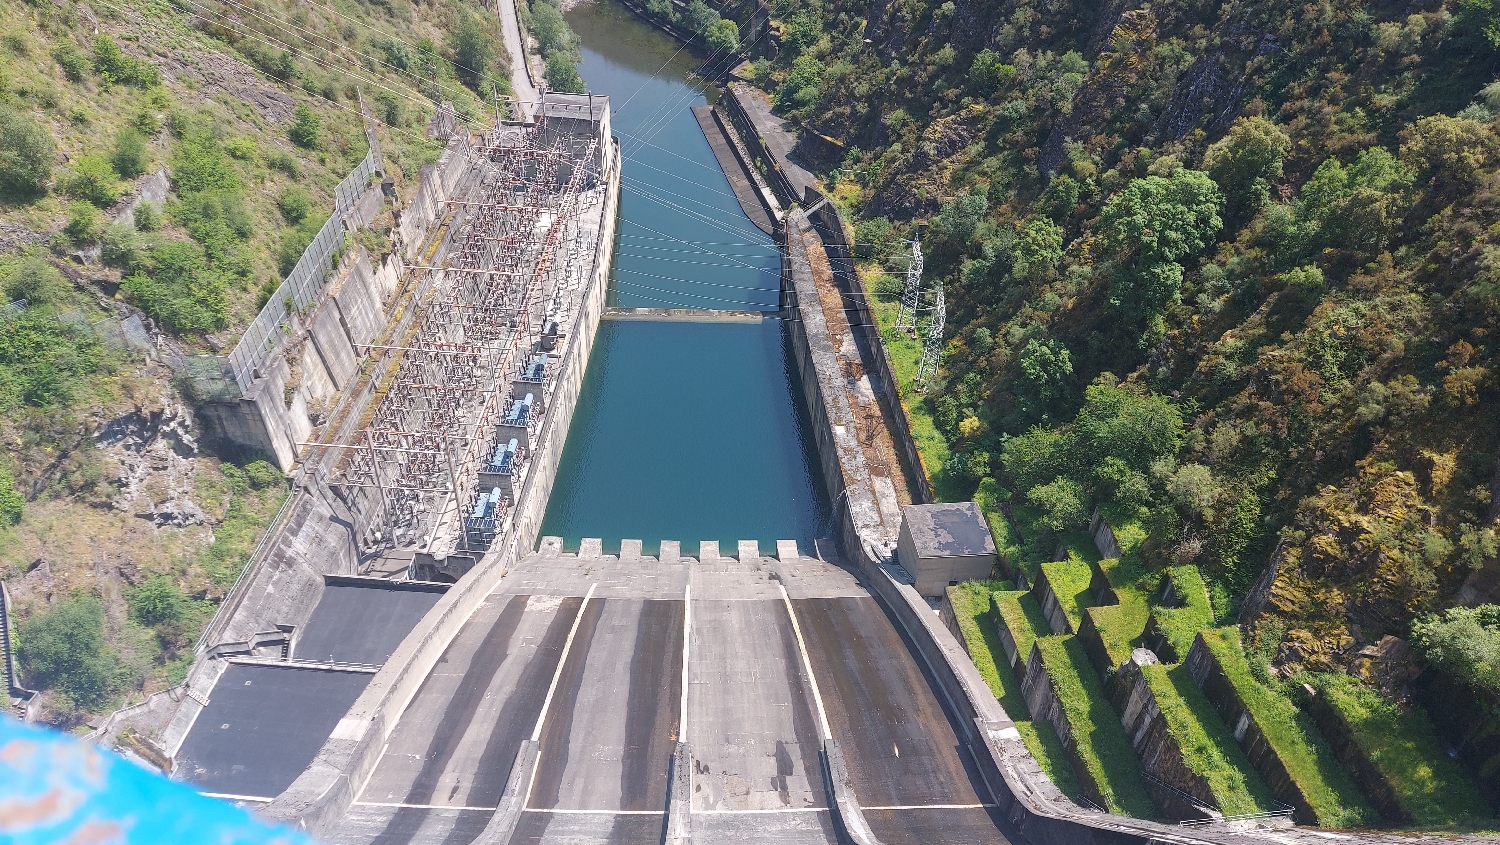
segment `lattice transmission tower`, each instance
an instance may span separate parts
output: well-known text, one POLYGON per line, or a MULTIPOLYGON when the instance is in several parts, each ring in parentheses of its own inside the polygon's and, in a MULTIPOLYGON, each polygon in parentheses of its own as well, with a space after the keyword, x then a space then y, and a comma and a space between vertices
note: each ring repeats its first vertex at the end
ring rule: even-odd
POLYGON ((904 289, 895 325, 895 329, 911 331, 915 330, 915 321, 919 303, 921 279, 923 268, 923 260, 919 238, 914 238, 912 242, 912 252, 904 289))
POLYGON ((924 390, 929 379, 936 373, 942 352, 946 318, 944 292, 940 287, 936 292, 935 300, 932 307, 933 316, 928 328, 916 376, 914 381, 918 390, 924 390))

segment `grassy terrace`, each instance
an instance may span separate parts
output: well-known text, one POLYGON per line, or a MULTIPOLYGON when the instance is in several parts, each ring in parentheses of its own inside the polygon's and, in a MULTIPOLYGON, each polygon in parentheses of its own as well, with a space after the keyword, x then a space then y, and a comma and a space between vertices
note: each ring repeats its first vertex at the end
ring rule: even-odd
POLYGON ((1078 756, 1091 779, 1095 782, 1108 810, 1146 819, 1155 815, 1154 807, 1143 787, 1140 776, 1141 764, 1080 643, 1074 635, 1042 637, 1035 642, 1046 664, 1049 677, 1074 735, 1078 756))
POLYGON ((1185 658, 1198 632, 1212 628, 1214 623, 1214 615, 1206 587, 1198 570, 1193 566, 1171 567, 1167 572, 1167 576, 1182 604, 1176 607, 1158 607, 1153 611, 1158 627, 1180 659, 1185 658))
POLYGON ((1417 709, 1407 714, 1353 677, 1342 674, 1307 675, 1307 680, 1348 723, 1358 748, 1391 785, 1399 803, 1420 829, 1449 828, 1470 829, 1494 824, 1489 806, 1456 761, 1450 758, 1424 712, 1417 709))
POLYGON ((1346 827, 1379 823, 1379 818, 1306 713, 1301 711, 1281 692, 1263 685, 1255 679, 1243 651, 1237 628, 1223 628, 1202 631, 1204 643, 1213 654, 1264 735, 1267 742, 1299 788, 1317 816, 1317 824, 1326 827, 1346 827))
POLYGON ((1048 623, 1033 595, 1029 591, 1004 590, 993 593, 993 611, 1000 623, 1010 632, 1019 656, 1018 672, 1022 669, 1031 652, 1032 646, 1037 636, 1050 634, 1048 623))
MULTIPOLYGON (((948 595, 970 654, 981 675, 1015 724, 1022 740, 1052 781, 1066 794, 1075 799, 1082 794, 1070 767, 1067 752, 1049 722, 1033 723, 1021 689, 1019 677, 1007 665, 991 604, 1003 596, 1028 595, 1014 590, 1009 582, 970 582, 949 588, 948 595)), ((1025 648, 1030 649, 1029 639, 1025 648)))
POLYGON ((1156 665, 1142 667, 1142 674, 1160 709, 1169 734, 1178 744, 1188 769, 1206 781, 1218 807, 1227 815, 1234 815, 1268 811, 1274 808, 1274 801, 1269 789, 1255 772, 1249 760, 1182 664, 1172 666, 1156 665))

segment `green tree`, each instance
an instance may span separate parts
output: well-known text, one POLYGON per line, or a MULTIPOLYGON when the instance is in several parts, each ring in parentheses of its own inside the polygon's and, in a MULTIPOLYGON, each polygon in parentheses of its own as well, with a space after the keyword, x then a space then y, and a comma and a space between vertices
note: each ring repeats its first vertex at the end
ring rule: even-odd
POLYGON ((705 36, 708 47, 717 55, 726 56, 736 53, 739 49, 740 41, 738 28, 732 20, 721 19, 708 27, 705 36))
POLYGON ((1304 241, 1306 250, 1333 248, 1354 250, 1371 256, 1381 250, 1409 204, 1404 194, 1414 179, 1414 171, 1382 147, 1373 147, 1360 152, 1347 167, 1333 157, 1323 162, 1300 191, 1294 208, 1297 230, 1293 236, 1304 241))
POLYGON ((1420 174, 1433 178, 1437 183, 1463 187, 1474 184, 1500 151, 1500 144, 1489 127, 1472 119, 1438 114, 1422 118, 1407 131, 1407 140, 1401 145, 1401 158, 1416 167, 1420 174))
POLYGON ((994 93, 1002 86, 1013 82, 1017 75, 1017 67, 1001 61, 1001 55, 993 50, 987 48, 979 51, 973 60, 969 72, 969 84, 977 93, 987 96, 994 93))
POLYGON ((1064 476, 1043 485, 1034 486, 1026 494, 1027 502, 1041 512, 1041 523, 1054 531, 1062 531, 1077 527, 1088 520, 1087 497, 1082 485, 1074 479, 1064 476))
POLYGON ((304 103, 299 103, 294 110, 291 124, 288 130, 288 136, 296 145, 309 149, 315 149, 318 145, 321 128, 321 119, 304 103))
POLYGON ((14 525, 19 522, 23 514, 25 504, 25 500, 21 493, 17 490, 15 480, 7 466, 0 464, 0 526, 14 525))
POLYGON ((1440 614, 1425 614, 1413 622, 1411 639, 1413 644, 1432 665, 1455 676, 1475 689, 1494 695, 1500 695, 1500 605, 1482 605, 1477 607, 1454 607, 1440 614))
POLYGON ((134 178, 144 173, 151 163, 144 135, 132 127, 127 127, 117 135, 110 158, 110 162, 117 173, 124 178, 134 178))
POLYGON ((7 301, 25 300, 33 306, 58 301, 65 291, 65 283, 61 274, 52 263, 40 256, 30 256, 12 265, 5 279, 4 290, 7 301))
POLYGON ((1204 172, 1183 169, 1166 178, 1151 176, 1134 180, 1105 204, 1100 217, 1107 240, 1125 265, 1116 275, 1111 302, 1128 314, 1156 319, 1179 300, 1183 270, 1177 261, 1203 250, 1223 225, 1219 213, 1224 203, 1221 190, 1204 172))
POLYGON ((1050 280, 1056 273, 1056 268, 1063 255, 1063 229, 1049 218, 1042 216, 1034 216, 1019 228, 1012 250, 1011 278, 1037 283, 1050 280))
POLYGON ((287 223, 294 225, 302 222, 307 216, 310 209, 310 197, 305 189, 295 186, 291 186, 284 190, 278 199, 277 207, 280 213, 287 223))
POLYGON ((576 65, 570 54, 563 51, 553 51, 546 59, 546 75, 549 88, 553 90, 572 93, 582 93, 586 91, 586 86, 576 69, 576 65))
POLYGON ((55 145, 49 133, 29 115, 0 104, 0 190, 13 196, 28 197, 44 193, 51 175, 56 153, 55 145))
POLYGON ((488 78, 497 58, 494 38, 473 15, 463 13, 458 24, 450 34, 449 46, 452 53, 456 73, 465 85, 476 91, 480 91, 482 85, 488 78))
POLYGON ((1282 176, 1285 157, 1291 149, 1291 140, 1280 127, 1263 117, 1241 117, 1235 122, 1226 136, 1209 147, 1204 156, 1204 166, 1209 175, 1223 190, 1228 199, 1226 214, 1232 224, 1242 222, 1267 202, 1271 181, 1282 176))
POLYGON ((20 623, 18 654, 28 683, 46 689, 56 689, 75 707, 90 710, 103 706, 120 685, 119 661, 104 637, 104 614, 100 601, 94 597, 75 595, 20 623))
POLYGON ((932 233, 960 247, 965 246, 971 239, 988 206, 987 197, 981 194, 961 194, 943 205, 939 213, 932 221, 930 228, 932 233))
POLYGON ((693 34, 702 35, 721 20, 721 16, 702 0, 692 0, 682 15, 681 21, 693 34))
POLYGON ((1071 356, 1067 348, 1053 338, 1042 342, 1032 338, 1016 359, 1029 393, 1045 404, 1065 395, 1072 381, 1073 371, 1071 356))
POLYGON ((186 614, 188 598, 170 576, 158 574, 151 577, 127 592, 127 601, 132 617, 141 624, 149 627, 165 623, 180 623, 186 614))
POLYGON ((67 178, 67 193, 75 198, 89 202, 101 208, 106 208, 114 204, 119 198, 121 190, 116 174, 109 160, 99 154, 89 154, 80 157, 75 161, 67 178))
POLYGON ((1067 468, 1070 441, 1063 431, 1042 426, 1034 426, 1023 434, 1007 439, 1002 447, 1001 462, 1015 489, 1023 490, 1047 483, 1067 468))
POLYGON ((1085 390, 1085 402, 1074 421, 1075 435, 1073 454, 1081 467, 1095 467, 1112 456, 1134 471, 1143 472, 1157 459, 1175 455, 1182 443, 1184 428, 1180 410, 1165 398, 1130 384, 1119 384, 1106 373, 1085 390))
POLYGON ((129 56, 107 35, 101 34, 95 39, 94 68, 106 85, 115 83, 146 88, 159 84, 161 80, 161 72, 155 64, 129 56))
POLYGON ((69 204, 69 220, 64 229, 64 233, 75 245, 84 245, 98 241, 103 235, 102 219, 98 207, 91 203, 79 200, 69 204))

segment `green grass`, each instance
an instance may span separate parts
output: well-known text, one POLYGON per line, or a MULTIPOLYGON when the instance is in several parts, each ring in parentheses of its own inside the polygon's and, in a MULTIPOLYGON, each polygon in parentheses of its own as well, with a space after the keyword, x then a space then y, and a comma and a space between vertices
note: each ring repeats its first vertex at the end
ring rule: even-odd
POLYGON ((1183 603, 1178 607, 1158 607, 1153 610, 1158 626, 1180 659, 1185 658, 1198 632, 1213 627, 1214 618, 1206 587, 1196 566, 1179 566, 1168 569, 1166 574, 1183 603))
POLYGON ((1074 735, 1077 752, 1086 770, 1098 786, 1107 808, 1111 811, 1142 818, 1152 817, 1156 812, 1142 785, 1140 774, 1141 764, 1106 696, 1081 644, 1072 636, 1042 638, 1036 641, 1046 663, 1049 677, 1074 735))
POLYGON ((1402 808, 1411 815, 1416 825, 1421 828, 1474 827, 1493 821, 1491 809, 1457 762, 1449 757, 1424 711, 1417 709, 1405 713, 1354 677, 1340 673, 1308 675, 1307 679, 1349 725, 1358 748, 1391 785, 1402 808))
POLYGON ((1142 674, 1157 703, 1169 734, 1179 745, 1185 767, 1206 781, 1218 807, 1228 816, 1266 811, 1274 809, 1274 801, 1269 789, 1255 772, 1249 760, 1183 665, 1168 666, 1158 664, 1142 667, 1142 674))
POLYGON ((1012 636, 1019 656, 1017 669, 1021 672, 1038 636, 1046 636, 1051 634, 1050 626, 1034 596, 1028 591, 995 591, 992 595, 993 605, 998 624, 1003 624, 1012 636))
POLYGON ((1026 746, 1046 774, 1063 793, 1075 801, 1083 796, 1083 792, 1069 764, 1068 754, 1050 722, 1044 721, 1016 722, 1017 730, 1026 746))
POLYGON ((1090 588, 1094 573, 1093 567, 1070 549, 1069 560, 1044 563, 1040 567, 1070 624, 1073 631, 1078 631, 1084 609, 1094 604, 1090 588))
POLYGON ((1202 632, 1204 641, 1261 730, 1267 742, 1300 790, 1315 814, 1318 826, 1335 828, 1378 824, 1379 818, 1349 774, 1342 766, 1308 714, 1301 711, 1280 691, 1264 686, 1255 679, 1243 651, 1237 628, 1221 628, 1202 632))
POLYGON ((1120 596, 1119 604, 1094 607, 1086 609, 1100 635, 1112 665, 1117 667, 1128 660, 1135 643, 1143 633, 1150 611, 1146 600, 1143 596, 1131 592, 1120 596))
POLYGON ((920 394, 915 391, 913 384, 922 349, 918 341, 893 328, 898 308, 898 302, 886 301, 872 295, 869 301, 870 308, 876 318, 896 380, 899 393, 923 467, 921 471, 927 476, 939 501, 951 501, 968 498, 965 491, 953 489, 953 485, 946 482, 945 474, 935 472, 945 465, 951 454, 947 441, 940 432, 930 410, 920 394))
POLYGON ((981 675, 1013 721, 1023 742, 1042 768, 1063 793, 1076 800, 1082 793, 1070 767, 1068 754, 1049 722, 1033 723, 1022 692, 1018 674, 1006 664, 994 614, 989 612, 992 596, 1009 595, 1030 596, 1025 592, 1009 591, 1010 583, 975 581, 948 588, 948 595, 970 654, 981 675))
POLYGON ((995 588, 1007 589, 1012 586, 1007 582, 974 581, 947 588, 947 593, 969 653, 978 670, 1009 716, 1014 720, 1030 719, 1030 715, 1017 677, 1009 670, 995 616, 990 613, 991 595, 1001 595, 995 588))

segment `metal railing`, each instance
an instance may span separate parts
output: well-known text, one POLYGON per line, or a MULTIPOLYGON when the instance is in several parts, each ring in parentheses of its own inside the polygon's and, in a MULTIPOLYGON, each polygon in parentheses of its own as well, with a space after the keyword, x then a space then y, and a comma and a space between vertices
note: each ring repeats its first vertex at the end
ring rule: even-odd
POLYGON ((1216 824, 1274 818, 1288 818, 1295 814, 1295 808, 1280 801, 1272 799, 1277 809, 1269 811, 1212 818, 1180 821, 1179 825, 1185 827, 1199 827, 1216 824))

